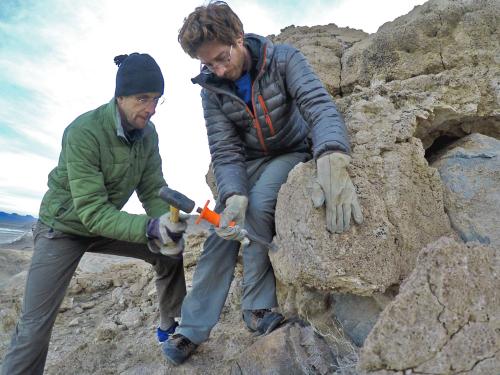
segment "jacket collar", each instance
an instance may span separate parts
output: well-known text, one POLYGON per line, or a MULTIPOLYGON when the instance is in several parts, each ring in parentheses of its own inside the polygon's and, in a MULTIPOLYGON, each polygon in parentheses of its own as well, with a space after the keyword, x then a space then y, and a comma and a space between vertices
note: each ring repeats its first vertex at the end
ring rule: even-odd
POLYGON ((136 141, 141 140, 145 136, 151 132, 154 126, 150 120, 147 125, 143 130, 137 130, 127 136, 121 124, 121 118, 116 100, 117 99, 113 97, 107 105, 107 111, 108 119, 107 123, 112 124, 112 128, 116 131, 116 135, 120 138, 124 140, 128 143, 133 143, 136 141))

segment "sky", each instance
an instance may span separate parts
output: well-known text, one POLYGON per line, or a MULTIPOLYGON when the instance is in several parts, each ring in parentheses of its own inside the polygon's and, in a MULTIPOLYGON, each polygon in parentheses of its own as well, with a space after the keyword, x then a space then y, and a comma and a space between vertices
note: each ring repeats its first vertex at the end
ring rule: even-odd
MULTIPOLYGON (((133 52, 148 53, 160 64, 165 80, 165 103, 157 108, 157 112, 152 119, 159 135, 164 177, 170 187, 185 194, 201 206, 212 196, 205 182, 205 176, 210 160, 198 87, 189 80, 199 72, 199 63, 184 53, 177 41, 178 32, 185 17, 204 1, 124 0, 0 0, 0 211, 37 216, 40 202, 47 188, 47 175, 57 164, 63 131, 76 117, 107 102, 113 97, 117 67, 113 61, 114 56, 133 52)), ((424 0, 228 0, 227 2, 242 20, 245 31, 264 35, 277 34, 288 25, 310 26, 334 23, 338 26, 356 28, 373 34, 381 25, 409 12, 414 6, 422 4, 424 0)), ((143 209, 135 195, 123 209, 132 213, 142 213, 143 209)))

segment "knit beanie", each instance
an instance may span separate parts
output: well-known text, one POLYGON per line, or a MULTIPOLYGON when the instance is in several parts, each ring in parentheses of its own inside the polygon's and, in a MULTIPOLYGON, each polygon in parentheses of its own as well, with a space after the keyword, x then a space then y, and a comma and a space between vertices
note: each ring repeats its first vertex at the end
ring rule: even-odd
POLYGON ((114 58, 115 64, 119 67, 117 72, 116 79, 115 97, 132 95, 141 93, 152 92, 158 92, 162 95, 164 91, 164 81, 162 73, 157 63, 150 55, 146 54, 133 53, 129 55, 119 55, 114 58))

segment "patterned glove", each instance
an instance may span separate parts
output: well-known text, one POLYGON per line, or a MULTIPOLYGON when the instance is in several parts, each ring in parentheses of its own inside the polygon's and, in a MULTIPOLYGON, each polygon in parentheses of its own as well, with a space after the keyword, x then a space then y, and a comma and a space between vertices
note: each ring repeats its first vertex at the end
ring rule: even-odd
POLYGON ((184 250, 184 242, 183 235, 187 227, 185 217, 180 216, 178 222, 172 222, 170 219, 170 213, 166 213, 158 218, 150 219, 147 226, 148 247, 152 252, 159 253, 166 255, 176 255, 180 253, 184 250))
POLYGON ((185 247, 185 242, 183 237, 175 243, 167 245, 162 245, 161 241, 157 239, 149 239, 147 244, 150 251, 157 254, 159 253, 170 257, 177 258, 181 257, 185 247))

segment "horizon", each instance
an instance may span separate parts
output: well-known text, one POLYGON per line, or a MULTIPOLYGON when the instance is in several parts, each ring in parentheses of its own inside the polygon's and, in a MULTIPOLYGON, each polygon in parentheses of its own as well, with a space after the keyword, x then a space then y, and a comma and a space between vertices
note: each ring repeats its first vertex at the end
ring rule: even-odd
POLYGON ((32 217, 38 219, 38 217, 30 214, 22 215, 24 214, 19 214, 15 212, 10 213, 5 211, 0 210, 0 214, 14 215, 24 217, 32 217))
MULTIPOLYGON (((152 119, 159 135, 164 177, 170 187, 183 193, 201 205, 209 198, 214 206, 212 195, 204 180, 210 160, 198 86, 191 84, 190 78, 198 73, 199 62, 190 58, 182 50, 177 41, 177 33, 185 17, 203 2, 189 0, 172 7, 159 0, 152 0, 139 6, 134 1, 100 0, 79 1, 49 0, 42 3, 35 0, 8 0, 0 2, 0 156, 3 161, 0 171, 0 211, 37 217, 41 200, 47 189, 47 175, 57 164, 63 130, 78 116, 109 101, 113 96, 117 68, 113 62, 114 56, 135 51, 150 53, 159 64, 165 77, 165 104, 158 107, 157 113, 152 119), (134 28, 123 26, 134 23, 134 28)), ((349 27, 373 33, 383 24, 407 13, 425 0, 385 0, 374 2, 367 0, 304 0, 268 2, 261 0, 250 3, 240 0, 226 1, 240 17, 247 32, 263 35, 279 34, 286 26, 313 26, 333 23, 340 27, 349 27)), ((145 213, 135 193, 122 210, 132 213, 145 213)))

